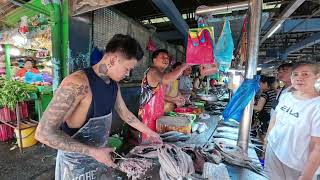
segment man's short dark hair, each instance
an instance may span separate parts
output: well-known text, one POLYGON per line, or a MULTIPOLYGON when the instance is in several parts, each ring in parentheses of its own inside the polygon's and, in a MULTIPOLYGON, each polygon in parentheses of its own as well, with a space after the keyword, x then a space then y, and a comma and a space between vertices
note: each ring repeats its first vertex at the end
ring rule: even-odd
POLYGON ((169 54, 167 50, 165 49, 159 49, 155 51, 152 53, 152 60, 156 58, 157 58, 157 57, 160 53, 164 53, 169 54))
POLYGON ((268 83, 267 84, 270 89, 274 83, 276 80, 276 79, 277 78, 268 76, 262 75, 260 77, 260 82, 264 83, 268 83))
POLYGON ((277 69, 279 71, 281 69, 288 68, 292 68, 293 66, 293 64, 291 63, 283 63, 285 64, 281 64, 277 69))
POLYGON ((117 34, 112 37, 112 38, 108 43, 106 46, 105 53, 109 53, 109 52, 113 53, 118 52, 122 53, 127 59, 131 59, 134 58, 138 60, 138 61, 142 59, 144 55, 144 53, 138 41, 130 36, 129 35, 117 34))

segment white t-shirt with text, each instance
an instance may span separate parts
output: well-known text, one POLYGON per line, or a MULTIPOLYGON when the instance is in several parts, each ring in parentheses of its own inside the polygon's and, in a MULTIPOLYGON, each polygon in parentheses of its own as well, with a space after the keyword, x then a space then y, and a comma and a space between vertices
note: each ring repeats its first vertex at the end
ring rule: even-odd
POLYGON ((275 111, 276 115, 276 120, 275 124, 268 137, 268 143, 280 161, 290 167, 297 170, 302 171, 307 162, 309 154, 309 147, 311 136, 320 137, 320 96, 312 99, 306 100, 299 100, 293 96, 292 91, 281 95, 280 99, 275 111))

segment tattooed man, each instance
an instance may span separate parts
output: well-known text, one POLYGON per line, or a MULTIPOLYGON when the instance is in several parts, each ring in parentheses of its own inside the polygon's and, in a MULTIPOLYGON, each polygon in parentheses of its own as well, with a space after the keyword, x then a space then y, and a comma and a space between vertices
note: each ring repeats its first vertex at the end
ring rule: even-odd
POLYGON ((36 138, 41 142, 53 148, 58 149, 55 180, 66 179, 106 179, 107 167, 115 167, 111 154, 114 149, 106 147, 110 130, 112 118, 112 110, 114 107, 120 117, 131 126, 136 129, 147 135, 152 141, 161 142, 159 135, 150 129, 136 118, 133 113, 128 110, 121 95, 120 88, 117 82, 128 76, 131 70, 136 66, 138 61, 143 58, 143 51, 137 41, 128 35, 116 34, 109 42, 106 47, 105 53, 101 61, 92 67, 73 73, 65 78, 55 93, 55 95, 43 115, 36 132, 36 138))

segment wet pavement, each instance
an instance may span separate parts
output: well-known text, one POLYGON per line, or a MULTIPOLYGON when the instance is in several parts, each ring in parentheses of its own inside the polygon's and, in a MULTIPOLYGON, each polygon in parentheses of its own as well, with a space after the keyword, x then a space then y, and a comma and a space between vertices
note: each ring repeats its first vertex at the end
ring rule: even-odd
POLYGON ((31 147, 25 148, 23 154, 21 154, 18 147, 12 150, 9 150, 13 147, 15 147, 14 142, 0 142, 0 179, 3 180, 50 180, 54 179, 54 168, 55 162, 56 150, 38 143, 38 144, 31 147))

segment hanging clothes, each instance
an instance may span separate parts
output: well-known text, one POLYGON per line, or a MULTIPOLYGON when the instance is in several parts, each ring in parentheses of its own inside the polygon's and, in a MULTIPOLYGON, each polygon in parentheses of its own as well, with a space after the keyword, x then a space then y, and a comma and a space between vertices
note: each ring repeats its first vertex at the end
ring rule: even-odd
MULTIPOLYGON (((165 94, 165 86, 159 83, 156 87, 152 87, 148 84, 147 75, 148 71, 149 73, 150 67, 145 73, 145 75, 143 79, 141 87, 140 104, 139 113, 138 111, 139 116, 143 123, 147 125, 151 130, 156 131, 156 121, 164 114, 165 94)), ((148 137, 144 134, 142 134, 142 142, 146 141, 148 137)))

